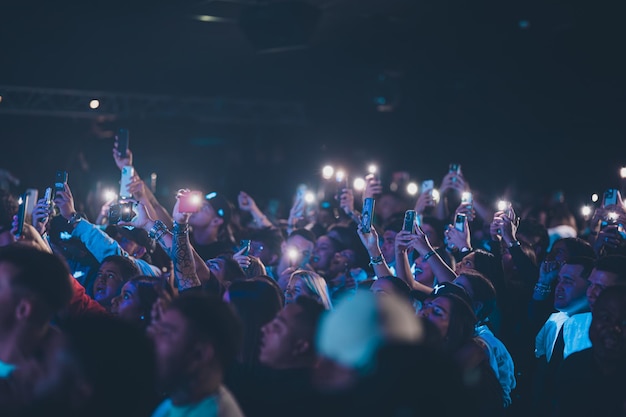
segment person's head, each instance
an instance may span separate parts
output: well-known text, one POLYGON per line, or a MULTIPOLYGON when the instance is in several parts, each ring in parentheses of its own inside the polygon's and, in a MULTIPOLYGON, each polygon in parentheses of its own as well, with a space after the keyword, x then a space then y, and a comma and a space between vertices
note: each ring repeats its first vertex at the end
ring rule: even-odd
POLYGON ((422 221, 421 228, 424 233, 433 247, 444 247, 444 239, 446 226, 445 222, 433 216, 423 216, 422 221))
POLYGON ((333 309, 329 290, 326 280, 321 276, 313 271, 305 270, 296 270, 291 275, 285 291, 285 304, 289 304, 295 302, 295 299, 300 296, 307 296, 312 298, 318 302, 327 310, 333 309))
POLYGON ((555 241, 545 259, 551 261, 566 262, 571 257, 584 257, 595 258, 596 256, 595 252, 591 244, 580 238, 568 237, 566 238, 561 238, 555 241))
POLYGON ((381 252, 384 258, 390 262, 395 259, 395 239, 397 234, 401 231, 403 226, 404 220, 403 216, 396 215, 391 218, 388 222, 386 222, 383 228, 382 235, 379 237, 380 241, 380 246, 381 252))
POLYGON ((335 253, 339 252, 346 247, 337 239, 331 236, 325 234, 318 237, 316 241, 311 260, 311 266, 318 271, 327 271, 330 267, 330 265, 335 253))
POLYGON ((454 284, 458 285, 464 289, 472 301, 472 306, 479 323, 483 323, 496 307, 496 291, 492 283, 483 275, 475 271, 466 270, 455 279, 454 284))
POLYGON ((283 236, 279 228, 265 227, 267 228, 249 230, 247 236, 251 241, 249 255, 258 257, 262 261, 265 266, 275 266, 277 263, 281 255, 281 246, 284 241, 283 236))
POLYGON ((265 266, 259 258, 254 256, 249 256, 250 263, 244 271, 247 278, 251 278, 263 275, 263 276, 267 276, 267 270, 265 266))
POLYGON ((273 319, 283 306, 279 288, 271 284, 267 279, 261 277, 235 281, 231 284, 224 295, 224 300, 232 306, 237 314, 243 326, 243 340, 240 361, 248 366, 257 363, 261 340, 261 328, 267 323, 273 319))
POLYGON ((292 231, 281 247, 283 257, 289 257, 289 264, 301 266, 308 264, 309 262, 315 246, 316 238, 314 233, 307 229, 301 228, 292 231))
POLYGON ((447 283, 438 284, 430 295, 424 302, 418 316, 429 321, 437 327, 443 339, 443 348, 450 353, 454 352, 471 339, 474 333, 477 319, 471 306, 472 302, 466 291, 461 287, 453 283, 445 282, 447 283))
POLYGON ((131 278, 140 274, 140 270, 132 260, 123 256, 117 255, 112 255, 105 258, 101 263, 93 283, 92 292, 94 300, 107 309, 111 308, 111 302, 113 298, 120 294, 123 285, 131 278))
POLYGON ((288 304, 278 312, 274 318, 262 328, 263 336, 259 358, 261 363, 275 369, 286 369, 304 366, 312 366, 316 358, 316 353, 314 342, 320 317, 325 310, 321 304, 308 297, 297 297, 294 302, 288 304))
POLYGON ((0 246, 5 246, 13 242, 15 239, 11 232, 13 217, 18 212, 18 202, 14 195, 8 191, 0 188, 0 246))
POLYGON ((245 272, 238 263, 237 261, 230 256, 217 256, 219 257, 212 258, 206 261, 206 264, 211 272, 215 275, 220 282, 227 286, 237 280, 244 279, 247 277, 245 272))
POLYGON ((240 321, 231 306, 219 298, 197 293, 182 294, 173 299, 160 318, 158 329, 153 335, 157 360, 158 379, 162 390, 168 392, 185 390, 195 383, 206 383, 210 381, 221 380, 224 372, 235 359, 240 350, 242 329, 240 321))
POLYGON ((222 193, 212 192, 207 194, 199 211, 191 215, 189 219, 189 225, 194 228, 214 230, 218 240, 225 241, 233 241, 231 226, 231 220, 234 206, 222 193))
POLYGON ((159 296, 160 279, 148 276, 138 276, 132 278, 124 284, 119 295, 112 299, 111 313, 125 320, 138 324, 145 329, 150 324, 152 308, 159 296))
MULTIPOLYGON (((589 337, 592 343, 594 355, 599 361, 605 364, 622 365, 626 362, 626 286, 612 286, 602 291, 595 302, 592 314, 592 320, 589 331, 589 337)), ((619 370, 619 365, 614 368, 619 370)))
POLYGON ((476 249, 467 254, 456 264, 455 271, 458 275, 466 271, 476 271, 482 274, 489 279, 496 289, 496 291, 503 291, 504 283, 504 269, 501 261, 495 257, 492 253, 482 249, 476 249))
POLYGON ((104 417, 113 415, 128 416, 147 415, 155 408, 157 397, 154 382, 156 378, 156 364, 153 345, 142 329, 120 319, 102 315, 82 315, 68 319, 61 324, 61 331, 47 350, 43 358, 43 372, 35 381, 33 398, 29 405, 36 411, 32 414, 74 416, 87 415, 104 417))
POLYGON ((381 276, 376 279, 368 289, 377 295, 383 295, 394 294, 401 298, 408 300, 410 299, 410 288, 406 282, 400 278, 393 276, 381 276))
POLYGON ((606 255, 597 259, 593 269, 588 279, 589 283, 586 294, 589 305, 592 310, 597 299, 600 293, 606 288, 619 285, 626 286, 626 256, 620 255, 606 255))
POLYGON ((0 248, 0 332, 5 333, 19 327, 29 327, 36 330, 47 325, 54 317, 68 306, 73 295, 72 278, 67 265, 60 257, 28 246, 14 244, 0 248))
POLYGON ((566 263, 561 266, 555 291, 554 307, 558 310, 568 312, 577 310, 584 306, 587 306, 587 301, 586 294, 589 283, 588 278, 593 268, 595 260, 589 257, 580 256, 576 257, 570 257, 566 263))
POLYGON ((331 260, 329 268, 325 276, 329 279, 333 279, 338 275, 345 273, 346 271, 356 267, 357 265, 357 256, 356 251, 351 248, 347 248, 340 251, 341 252, 336 252, 331 260))
POLYGON ((151 259, 151 255, 155 248, 155 242, 149 238, 147 232, 140 228, 134 228, 130 229, 124 226, 110 225, 104 230, 108 235, 119 243, 122 248, 134 258, 143 259, 149 262, 151 259))
MULTIPOLYGON (((415 259, 414 274, 415 281, 419 282, 429 287, 433 287, 437 283, 437 279, 433 270, 428 262, 424 260, 422 255, 420 255, 415 259)), ((454 269, 456 264, 454 259, 446 249, 444 246, 435 248, 435 251, 450 268, 454 269)))
POLYGON ((516 238, 521 242, 525 243, 532 248, 536 256, 538 263, 541 263, 545 257, 550 243, 549 233, 545 225, 533 218, 524 218, 520 220, 516 233, 516 238))

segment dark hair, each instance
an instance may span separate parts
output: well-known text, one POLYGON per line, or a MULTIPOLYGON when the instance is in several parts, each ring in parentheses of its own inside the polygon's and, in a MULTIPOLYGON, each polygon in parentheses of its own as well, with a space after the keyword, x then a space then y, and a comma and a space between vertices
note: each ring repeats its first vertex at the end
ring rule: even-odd
POLYGON ((154 382, 156 378, 156 361, 153 344, 141 329, 120 319, 104 315, 87 314, 70 318, 62 324, 62 330, 68 342, 68 348, 85 377, 93 386, 93 396, 84 408, 84 412, 97 415, 119 415, 128 416, 145 415, 153 409, 157 399, 154 382), (118 404, 124 404, 121 410, 118 404), (110 401, 113 397, 117 401, 110 401))
POLYGON ((231 283, 243 279, 247 278, 245 271, 241 267, 237 261, 229 255, 221 255, 216 258, 224 259, 224 281, 227 283, 231 283))
POLYGON ((296 236, 300 236, 309 241, 313 243, 317 242, 316 241, 316 237, 314 233, 307 229, 301 228, 297 228, 290 233, 288 237, 289 238, 296 236))
POLYGON ((173 299, 168 308, 179 312, 185 319, 190 329, 187 336, 197 340, 206 341, 212 344, 219 363, 223 369, 228 368, 240 350, 242 338, 242 325, 232 307, 218 297, 196 292, 186 292, 173 299))
POLYGON ((130 259, 126 257, 119 255, 110 255, 103 259, 100 266, 107 262, 112 263, 117 266, 125 282, 134 277, 140 274, 140 271, 136 264, 130 259))
POLYGON ((265 250, 267 250, 270 254, 280 256, 281 252, 281 245, 285 240, 280 229, 272 227, 264 227, 266 228, 249 230, 247 234, 248 239, 255 241, 262 242, 265 250))
POLYGON ((0 189, 0 232, 11 230, 12 226, 13 216, 17 213, 18 209, 18 205, 17 200, 13 194, 4 189, 0 189))
POLYGON ((151 323, 151 311, 154 304, 157 300, 160 294, 159 289, 161 282, 159 278, 150 276, 137 276, 130 279, 128 282, 132 283, 137 288, 137 294, 139 298, 142 321, 143 325, 146 327, 151 323))
POLYGON ((591 273, 593 268, 595 264, 595 259, 590 257, 582 256, 575 256, 570 258, 564 263, 572 265, 579 265, 583 267, 581 274, 581 278, 587 279, 591 273))
POLYGON ((430 225, 434 230, 438 238, 443 242, 445 235, 445 231, 447 226, 446 222, 436 217, 432 216, 422 216, 422 223, 430 225))
POLYGON ((621 283, 626 283, 626 256, 622 255, 612 254, 603 256, 597 259, 595 263, 595 269, 612 273, 617 274, 617 280, 621 283))
POLYGON ((260 348, 260 344, 262 336, 261 328, 273 319, 283 306, 280 294, 276 287, 272 285, 264 278, 252 278, 233 282, 228 289, 228 293, 230 302, 241 321, 243 328, 243 342, 241 348, 241 362, 245 365, 253 365, 258 363, 260 348))
POLYGON ((545 225, 544 225, 534 218, 525 218, 520 220, 517 230, 517 233, 521 234, 530 238, 538 238, 538 241, 532 246, 537 256, 537 263, 541 262, 547 253, 548 248, 550 245, 550 239, 548 231, 545 225), (539 253, 534 249, 540 248, 539 253))
POLYGON ((411 289, 406 282, 402 279, 395 276, 386 275, 378 277, 378 280, 384 280, 390 283, 393 287, 396 294, 402 298, 409 300, 411 299, 411 289))
POLYGON ((15 271, 10 280, 12 289, 20 296, 29 295, 34 295, 36 300, 34 312, 34 319, 41 323, 50 321, 52 317, 68 306, 73 295, 72 278, 67 264, 61 257, 32 247, 21 245, 8 245, 0 249, 0 263, 4 262, 13 266, 15 271))
POLYGON ((473 251, 474 255, 474 269, 486 277, 493 285, 497 294, 504 294, 505 290, 504 275, 504 270, 500 259, 496 258, 494 254, 485 250, 478 248, 473 251))
POLYGON ((492 313, 496 306, 496 289, 489 279, 479 272, 465 271, 458 276, 463 276, 468 280, 472 290, 473 295, 472 300, 473 303, 481 303, 483 307, 477 314, 477 318, 479 322, 482 322, 492 313))
POLYGON ((302 337, 311 341, 315 339, 319 322, 321 317, 326 310, 320 303, 310 297, 302 296, 298 296, 295 300, 295 304, 301 307, 302 311, 295 316, 298 325, 296 330, 302 337))
POLYGON ((570 257, 577 257, 581 256, 588 257, 595 259, 597 258, 596 254, 591 244, 585 240, 577 237, 567 237, 558 239, 552 244, 552 249, 557 242, 563 242, 568 251, 570 257))
POLYGON ((250 264, 244 271, 246 277, 251 278, 262 275, 267 275, 267 271, 262 261, 257 257, 249 256, 250 264))
POLYGON ((452 293, 447 293, 440 296, 448 298, 451 302, 451 309, 447 335, 444 335, 444 349, 450 353, 454 353, 462 346, 470 341, 474 334, 477 320, 472 308, 464 299, 452 293))

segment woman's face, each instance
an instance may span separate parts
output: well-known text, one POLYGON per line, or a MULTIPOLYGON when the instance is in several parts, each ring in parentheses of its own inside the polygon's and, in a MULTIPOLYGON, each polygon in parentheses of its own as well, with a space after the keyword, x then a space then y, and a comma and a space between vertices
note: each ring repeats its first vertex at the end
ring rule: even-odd
POLYGON ((141 320, 142 314, 141 303, 137 289, 134 283, 128 281, 122 288, 121 293, 112 299, 111 312, 123 319, 132 321, 141 320))
POLYGON ((427 286, 432 287, 434 286, 434 282, 435 276, 428 262, 423 260, 423 257, 420 255, 415 261, 415 268, 414 277, 415 281, 419 282, 427 286))
POLYGON ((93 285, 93 298, 105 308, 109 308, 114 297, 120 294, 120 291, 124 283, 124 279, 118 266, 112 262, 105 262, 100 266, 93 285))
POLYGON ((285 304, 289 304, 294 302, 297 297, 301 295, 314 296, 308 289, 306 285, 300 277, 296 276, 292 276, 289 281, 285 290, 285 304))
POLYGON ((332 258, 335 253, 335 249, 332 241, 328 236, 322 235, 316 241, 315 247, 313 252, 313 256, 311 261, 311 265, 317 270, 326 270, 329 266, 332 258))
POLYGON ((418 315, 428 320, 438 328, 443 338, 445 338, 448 333, 451 311, 452 305, 450 300, 446 297, 441 296, 436 298, 427 300, 424 303, 418 315))

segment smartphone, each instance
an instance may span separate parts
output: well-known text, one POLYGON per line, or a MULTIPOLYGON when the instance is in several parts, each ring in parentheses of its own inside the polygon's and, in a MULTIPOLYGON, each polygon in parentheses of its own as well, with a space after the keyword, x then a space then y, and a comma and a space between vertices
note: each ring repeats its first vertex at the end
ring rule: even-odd
POLYGON ((136 214, 133 210, 133 202, 127 202, 125 203, 120 203, 111 205, 109 209, 108 218, 109 224, 116 224, 121 221, 128 222, 132 221, 136 214))
POLYGON ((201 192, 197 191, 193 191, 183 195, 179 199, 179 211, 182 213, 195 213, 199 211, 202 206, 203 196, 201 192))
POLYGON ((64 187, 68 180, 68 175, 67 171, 58 171, 56 172, 55 185, 55 191, 64 191, 66 187, 64 187))
POLYGON ((603 207, 609 206, 610 205, 614 205, 618 203, 618 190, 613 188, 609 188, 611 189, 606 190, 603 197, 603 204, 602 202, 603 207))
POLYGON ((405 231, 412 233, 415 231, 416 215, 416 211, 414 210, 406 210, 405 213, 404 217, 404 221, 402 230, 405 231))
POLYGON ((38 197, 38 190, 33 188, 28 188, 25 193, 28 195, 28 203, 26 207, 26 215, 31 216, 35 206, 39 198, 38 197))
POLYGON ((132 180, 132 178, 134 175, 134 168, 131 166, 124 166, 121 171, 120 190, 119 195, 121 199, 127 199, 132 198, 132 194, 128 190, 128 186, 132 180))
POLYGON ((449 166, 449 172, 453 172, 457 174, 460 174, 461 166, 460 164, 456 163, 450 163, 449 166))
POLYGON ((455 219, 454 228, 464 233, 465 229, 466 215, 462 213, 460 213, 456 215, 455 219))
POLYGON ((247 239, 240 241, 239 248, 237 251, 237 252, 243 249, 245 249, 242 253, 242 254, 247 256, 249 254, 250 248, 251 240, 247 239))
POLYGON ((361 216, 361 229, 363 233, 370 233, 371 231, 372 218, 374 213, 375 200, 370 197, 364 199, 363 208, 361 216))
POLYGON ((420 214, 421 215, 416 215, 415 220, 416 228, 421 228, 422 226, 422 215, 420 214))
POLYGON ((23 193, 20 197, 20 202, 18 207, 17 220, 17 228, 15 234, 15 236, 19 238, 22 235, 23 231, 26 214, 26 208, 28 204, 29 200, 29 196, 27 193, 23 193))
POLYGON ((118 155, 123 158, 127 156, 127 154, 129 147, 129 130, 125 128, 120 128, 117 135, 116 135, 118 155))
POLYGON ((424 180, 422 183, 421 187, 422 193, 432 192, 432 191, 434 188, 434 181, 430 179, 428 180, 424 180))
POLYGON ((462 193, 461 203, 470 203, 470 205, 473 201, 473 196, 471 192, 466 192, 468 191, 462 193))

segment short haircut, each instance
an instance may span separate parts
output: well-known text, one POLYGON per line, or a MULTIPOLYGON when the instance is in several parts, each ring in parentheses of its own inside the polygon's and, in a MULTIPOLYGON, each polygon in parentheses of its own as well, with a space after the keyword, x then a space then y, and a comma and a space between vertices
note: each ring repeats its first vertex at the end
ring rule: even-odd
POLYGON ((8 231, 11 230, 13 217, 18 211, 18 204, 17 200, 13 194, 4 189, 0 189, 0 232, 8 231))
POLYGON ((583 270, 581 274, 581 278, 587 279, 590 275, 593 268, 595 264, 595 259, 590 257, 582 256, 575 256, 570 258, 564 263, 566 264, 575 265, 579 265, 583 267, 583 270))
POLYGON ((463 272, 458 276, 464 276, 470 283, 473 295, 472 300, 473 303, 481 303, 483 307, 477 316, 478 321, 481 322, 485 320, 495 309, 497 296, 495 287, 489 279, 484 275, 476 271, 468 271, 463 272))
POLYGON ((592 258, 597 258, 596 254, 591 244, 585 240, 577 237, 568 237, 564 238, 561 238, 555 241, 552 246, 553 247, 557 242, 562 241, 565 245, 569 253, 569 257, 573 257, 584 256, 592 258))
POLYGON ((297 323, 297 331, 306 338, 313 341, 317 333, 317 330, 320 319, 326 310, 320 303, 309 297, 303 296, 298 296, 295 301, 295 304, 299 306, 302 310, 299 314, 296 315, 297 323))
POLYGON ((597 259, 595 265, 595 269, 612 273, 616 274, 618 282, 622 285, 626 285, 626 256, 622 255, 612 254, 603 256, 597 259))
POLYGON ((137 265, 130 259, 126 257, 119 255, 111 255, 101 260, 100 267, 106 262, 114 263, 119 269, 123 279, 127 281, 132 278, 139 275, 141 271, 139 269, 137 265))
POLYGON ((194 338, 211 343, 214 349, 218 361, 222 369, 226 369, 235 359, 240 350, 242 342, 242 325, 232 307, 218 297, 208 295, 200 293, 184 293, 173 300, 168 308, 178 311, 186 320, 190 328, 189 336, 194 338))
POLYGON ((280 229, 272 227, 266 227, 261 229, 255 229, 247 231, 247 238, 254 241, 262 242, 265 249, 269 251, 269 253, 273 254, 280 255, 281 251, 281 243, 285 240, 282 233, 280 229))
POLYGON ((14 244, 0 248, 0 263, 6 263, 11 265, 16 269, 15 273, 11 278, 11 286, 18 296, 34 296, 37 300, 36 319, 43 321, 48 321, 58 313, 68 306, 73 295, 72 279, 68 265, 61 257, 32 247, 14 244))
POLYGON ((378 277, 378 280, 384 280, 390 283, 394 288, 394 290, 398 296, 407 300, 410 300, 411 296, 411 289, 407 283, 402 279, 395 276, 388 275, 378 277))
POLYGON ((315 244, 315 243, 317 239, 314 233, 311 231, 307 229, 303 228, 297 228, 290 233, 288 238, 290 238, 296 236, 300 236, 309 241, 315 244))

